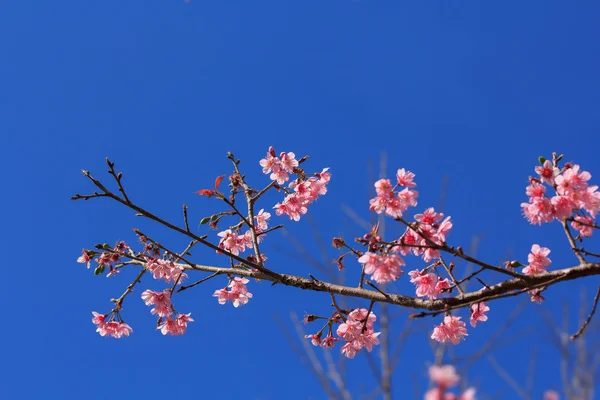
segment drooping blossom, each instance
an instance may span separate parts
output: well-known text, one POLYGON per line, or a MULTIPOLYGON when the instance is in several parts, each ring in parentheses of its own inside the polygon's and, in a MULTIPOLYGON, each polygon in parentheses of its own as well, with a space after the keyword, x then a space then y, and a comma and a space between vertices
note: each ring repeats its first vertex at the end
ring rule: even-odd
POLYGON ((365 273, 370 275, 375 282, 380 283, 387 283, 396 280, 401 273, 402 273, 401 266, 405 265, 404 260, 396 254, 382 255, 370 252, 366 252, 357 261, 363 264, 365 273))
POLYGON ((441 343, 450 342, 456 345, 466 336, 468 336, 465 323, 461 321, 461 317, 449 316, 445 316, 443 321, 440 325, 435 327, 433 332, 431 338, 441 343))
POLYGON ((157 315, 161 317, 169 317, 172 313, 172 306, 170 294, 168 288, 160 292, 155 292, 151 290, 147 290, 143 292, 141 296, 146 305, 156 305, 151 311, 152 314, 157 315))
POLYGON ((106 315, 103 315, 96 312, 92 312, 93 316, 92 322, 98 326, 96 330, 102 337, 107 336, 116 338, 120 338, 123 336, 129 336, 132 331, 131 327, 122 321, 106 321, 106 315))
POLYGON ((477 322, 484 322, 488 320, 488 317, 486 313, 491 309, 487 306, 485 302, 480 302, 472 305, 471 304, 470 311, 471 309, 470 324, 472 327, 476 327, 477 322))
POLYGON ((88 250, 83 249, 82 252, 82 254, 77 260, 78 263, 82 263, 87 264, 87 268, 89 269, 90 268, 91 258, 88 252, 88 250))
POLYGON ((593 229, 594 220, 589 216, 585 216, 577 215, 573 218, 576 220, 571 222, 571 226, 578 231, 580 236, 584 237, 588 237, 592 236, 594 228, 593 229))
POLYGON ((541 304, 545 299, 541 294, 543 289, 537 288, 529 291, 527 292, 529 293, 531 297, 530 298, 531 302, 533 302, 537 304, 541 304))
POLYGON ((175 263, 171 261, 165 260, 158 258, 154 258, 146 257, 146 269, 153 274, 154 279, 162 279, 169 283, 181 282, 183 279, 187 278, 187 274, 183 272, 182 267, 175 263))
POLYGON ((227 288, 216 290, 213 295, 213 297, 217 297, 219 304, 224 305, 227 301, 231 301, 236 308, 249 302, 249 299, 253 297, 252 293, 249 292, 246 286, 246 284, 250 281, 246 278, 236 277, 232 279, 227 288))
POLYGON ((187 323, 195 321, 190 317, 191 313, 187 314, 177 314, 176 318, 169 317, 163 320, 161 324, 157 328, 164 335, 169 334, 175 336, 184 334, 187 328, 187 323))
POLYGON ((546 268, 551 264, 551 260, 546 256, 551 252, 548 248, 542 247, 541 248, 538 244, 534 244, 531 249, 531 253, 528 255, 528 259, 529 265, 522 270, 524 274, 532 275, 541 273, 546 272, 546 268))
POLYGON ((309 335, 305 335, 305 336, 306 339, 310 339, 313 346, 317 346, 321 345, 322 342, 321 337, 319 334, 311 334, 309 335))
POLYGON ((374 332, 373 324, 376 320, 376 316, 371 312, 364 308, 362 309, 356 309, 349 313, 346 321, 339 326, 336 331, 337 335, 344 339, 346 342, 340 351, 348 358, 353 358, 364 348, 371 353, 373 345, 379 344, 378 336, 382 332, 374 332))
POLYGON ((555 218, 559 220, 563 220, 571 216, 573 212, 577 207, 575 203, 569 196, 564 196, 558 195, 551 198, 551 203, 553 207, 553 214, 555 218))
POLYGON ((264 209, 261 209, 258 214, 254 217, 256 221, 256 227, 261 231, 263 231, 268 229, 268 225, 267 220, 271 217, 270 213, 264 211, 264 209))
POLYGON ((415 284, 416 288, 416 295, 419 297, 427 297, 430 299, 435 299, 440 296, 442 290, 450 287, 450 281, 447 279, 441 279, 433 273, 427 273, 426 270, 421 271, 419 270, 413 270, 408 273, 410 277, 410 282, 415 284))

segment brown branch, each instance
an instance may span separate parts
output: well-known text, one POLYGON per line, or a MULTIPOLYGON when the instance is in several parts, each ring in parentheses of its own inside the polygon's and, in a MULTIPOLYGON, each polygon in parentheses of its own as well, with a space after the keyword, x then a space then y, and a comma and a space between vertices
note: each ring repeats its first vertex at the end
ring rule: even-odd
POLYGON ((585 321, 578 331, 570 337, 570 340, 575 340, 581 335, 582 335, 586 328, 588 326, 592 319, 594 314, 595 314, 598 302, 600 298, 600 287, 599 285, 594 301, 592 309, 590 313, 585 321))

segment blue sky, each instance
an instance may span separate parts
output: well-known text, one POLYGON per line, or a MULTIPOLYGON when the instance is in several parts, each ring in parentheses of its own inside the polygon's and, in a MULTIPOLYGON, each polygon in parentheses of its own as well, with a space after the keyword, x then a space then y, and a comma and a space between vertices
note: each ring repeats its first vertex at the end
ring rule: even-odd
MULTIPOLYGON (((155 321, 139 298, 142 287, 126 300, 125 318, 135 331, 130 338, 118 341, 98 337, 90 321, 92 309, 104 313, 133 277, 125 273, 113 280, 95 276, 75 261, 82 248, 100 242, 135 241, 131 228, 138 227, 173 247, 185 247, 186 241, 104 199, 73 203, 69 196, 93 190, 79 172, 83 168, 106 180, 104 158, 109 156, 124 173, 130 197, 165 217, 180 221, 180 204, 187 203, 194 222, 218 209, 216 203, 192 194, 196 190, 210 186, 215 176, 230 172, 227 150, 242 159, 242 167, 257 187, 268 183, 257 165, 269 146, 311 157, 306 169, 332 168, 331 192, 309 210, 325 241, 338 234, 350 239, 363 233, 340 209, 344 203, 368 220, 369 160, 377 162, 382 151, 388 154, 388 175, 401 166, 416 172, 420 193, 418 210, 438 203, 443 176, 449 179, 444 211, 455 220, 450 242, 467 246, 473 235, 484 235, 478 253, 491 263, 514 257, 524 260, 533 242, 552 248, 554 267, 574 264, 558 225, 532 227, 519 215, 527 178, 533 171, 537 157, 559 151, 592 173, 595 184, 599 182, 600 79, 599 4, 550 1, 507 2, 289 1, 141 1, 101 2, 79 1, 42 2, 24 1, 4 3, 0 15, 0 120, 4 195, 0 201, 3 211, 4 288, 0 302, 11 313, 2 332, 4 365, 0 380, 0 391, 9 398, 45 398, 76 399, 241 396, 254 399, 323 398, 318 385, 297 359, 274 320, 275 313, 287 322, 289 312, 328 312, 328 296, 253 283, 254 300, 242 309, 221 306, 209 295, 224 282, 213 281, 181 295, 176 304, 196 319, 184 337, 164 337, 153 330, 155 321)), ((536 329, 496 354, 498 361, 524 383, 530 351, 537 349, 535 396, 559 383, 559 359, 534 305, 530 305, 510 330, 513 335, 529 327, 536 329)), ((413 379, 426 386, 425 368, 433 359, 424 332, 411 338, 394 377, 395 399, 412 397, 413 379)), ((471 332, 469 340, 456 348, 457 354, 468 354, 479 348, 519 302, 513 299, 493 304, 489 323, 471 332)), ((263 247, 273 265, 286 272, 304 275, 314 272, 311 266, 290 257, 285 237, 273 233, 263 247)), ((580 288, 586 287, 591 298, 599 279, 553 287, 543 307, 559 319, 561 301, 569 300, 571 315, 577 311, 580 288)), ((507 389, 484 359, 470 376, 488 395, 507 389)), ((349 364, 348 377, 354 392, 373 383, 363 355, 349 364)), ((308 221, 288 224, 289 232, 303 241, 310 252, 318 253, 308 221)), ((195 250, 196 262, 224 262, 210 250, 195 250)), ((406 278, 396 288, 403 293, 412 293, 406 278)), ((262 206, 269 208, 278 200, 275 195, 266 197, 262 206)), ((401 228, 388 223, 390 234, 397 235, 401 228)), ((401 326, 407 313, 401 313, 396 324, 401 326)), ((159 287, 148 280, 143 287, 159 287)))

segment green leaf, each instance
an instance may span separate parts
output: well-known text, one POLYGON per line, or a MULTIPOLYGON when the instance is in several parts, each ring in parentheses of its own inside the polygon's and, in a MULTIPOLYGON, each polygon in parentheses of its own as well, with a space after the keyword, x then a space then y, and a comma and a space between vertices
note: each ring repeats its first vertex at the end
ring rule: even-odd
POLYGON ((547 159, 542 156, 540 156, 539 155, 538 160, 542 166, 545 162, 546 160, 547 159))
POLYGON ((215 214, 211 216, 210 219, 212 221, 216 221, 219 217, 219 215, 217 214, 215 214))
POLYGON ((210 222, 211 218, 209 217, 204 217, 206 218, 202 218, 200 222, 200 224, 208 224, 206 223, 210 222))
POLYGON ((100 265, 94 269, 94 275, 99 275, 103 273, 105 269, 105 267, 104 265, 100 265))

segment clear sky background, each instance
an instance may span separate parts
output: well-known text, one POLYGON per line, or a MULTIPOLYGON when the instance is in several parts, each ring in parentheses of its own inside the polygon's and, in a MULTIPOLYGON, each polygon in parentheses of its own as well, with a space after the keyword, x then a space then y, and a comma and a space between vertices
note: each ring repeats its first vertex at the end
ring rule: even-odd
MULTIPOLYGON (((211 185, 216 175, 230 172, 227 150, 242 159, 242 168, 258 188, 269 182, 257 163, 271 144, 278 150, 311 156, 306 169, 332 168, 331 192, 308 210, 325 241, 340 234, 349 240, 365 233, 341 211, 344 203, 369 220, 368 201, 372 180, 367 165, 387 151, 389 176, 402 166, 416 172, 420 194, 418 210, 438 205, 444 175, 448 180, 444 210, 455 222, 449 242, 467 247, 475 234, 484 236, 478 252, 486 261, 524 260, 533 242, 552 248, 553 268, 575 264, 558 224, 532 228, 519 214, 528 175, 532 174, 538 156, 561 152, 593 174, 592 182, 600 183, 600 77, 600 4, 593 2, 526 1, 514 2, 324 0, 316 1, 198 0, 51 1, 4 1, 0 9, 0 126, 1 135, 3 288, 0 304, 6 313, 2 330, 1 397, 15 399, 193 398, 324 399, 319 387, 298 359, 275 322, 274 314, 289 324, 289 312, 329 313, 328 296, 256 283, 250 285, 255 298, 245 307, 219 306, 211 293, 226 283, 223 277, 176 296, 176 306, 196 319, 184 337, 164 337, 154 330, 155 320, 139 297, 142 289, 162 287, 147 278, 125 302, 124 318, 135 329, 131 337, 117 341, 96 335, 90 311, 108 312, 111 298, 119 296, 136 273, 124 272, 114 280, 96 276, 75 261, 83 247, 120 240, 135 241, 131 228, 139 227, 171 247, 183 249, 188 242, 104 199, 87 202, 70 202, 70 195, 94 190, 79 172, 83 168, 108 181, 104 159, 108 155, 123 173, 132 200, 180 223, 182 202, 189 205, 193 228, 216 241, 216 233, 198 225, 199 219, 217 210, 217 203, 192 194, 211 185)), ((552 287, 543 306, 530 305, 508 331, 520 338, 495 352, 498 362, 524 385, 531 351, 537 352, 534 391, 537 399, 546 388, 560 388, 559 357, 539 311, 541 306, 560 320, 562 300, 569 301, 571 316, 578 311, 581 288, 587 288, 589 305, 598 278, 552 287)), ((434 359, 426 336, 439 319, 428 319, 406 345, 393 380, 395 399, 412 398, 415 380, 423 391, 427 384, 426 368, 434 359)), ((305 276, 316 271, 310 264, 291 258, 289 240, 274 232, 263 246, 273 269, 305 276)), ((519 304, 516 299, 491 304, 490 322, 471 331, 468 340, 455 348, 457 356, 475 352, 519 304)), ((469 375, 481 393, 516 399, 483 357, 469 375)), ((364 354, 348 364, 348 381, 355 394, 374 383, 364 354)), ((282 218, 291 233, 319 258, 308 219, 294 225, 282 218)), ((211 251, 198 248, 194 253, 197 263, 226 263, 211 251)), ((394 289, 410 295, 414 290, 405 275, 394 289)), ((280 198, 273 193, 260 205, 269 210, 280 198)), ((388 223, 389 239, 396 238, 402 229, 388 223)), ((395 333, 405 322, 407 311, 397 315, 395 333)), ((350 263, 347 274, 355 278, 360 265, 350 263)), ((423 266, 420 260, 409 259, 409 269, 423 266)))

